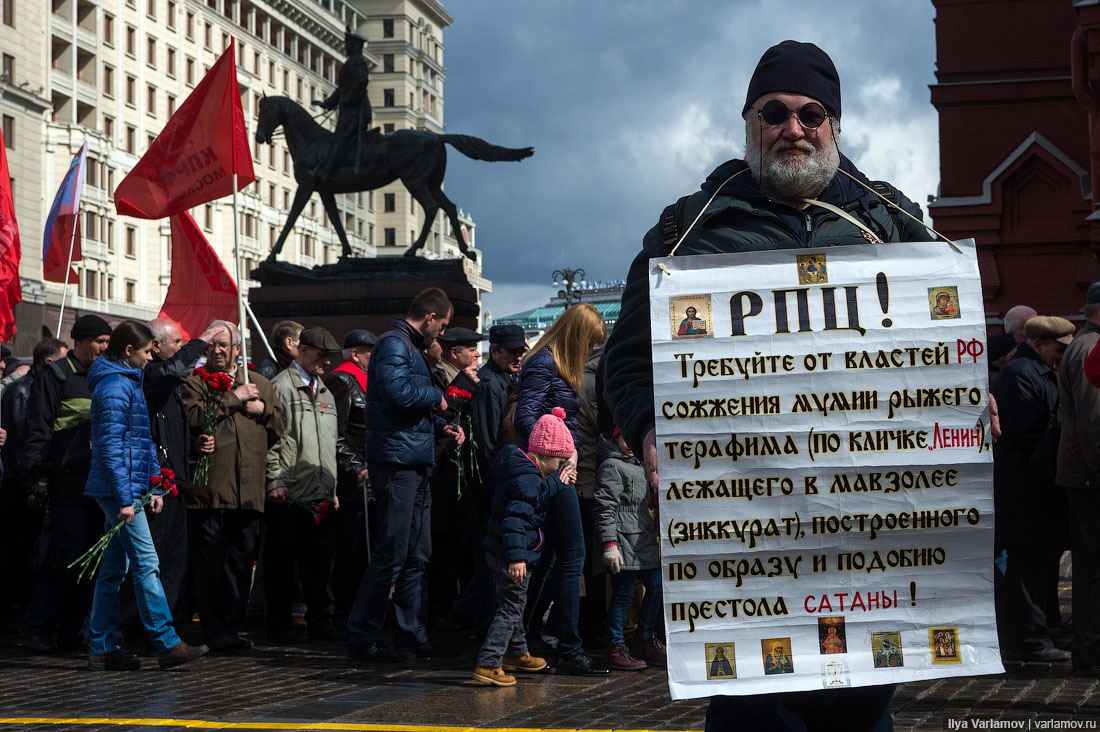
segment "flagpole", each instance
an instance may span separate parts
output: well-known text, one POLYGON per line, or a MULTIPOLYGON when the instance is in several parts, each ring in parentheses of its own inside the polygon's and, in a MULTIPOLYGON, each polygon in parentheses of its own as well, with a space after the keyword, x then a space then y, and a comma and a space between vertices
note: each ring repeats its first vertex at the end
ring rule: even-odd
MULTIPOLYGON (((73 249, 75 245, 75 238, 79 224, 80 225, 78 212, 74 212, 73 227, 70 243, 64 279, 63 292, 56 335, 56 339, 61 339, 62 322, 65 309, 71 268, 73 249)), ((79 277, 77 285, 79 286, 79 277)))
POLYGON ((273 362, 278 360, 256 316, 249 305, 246 300, 244 304, 252 322, 257 329, 260 338, 273 362))
MULTIPOLYGON (((231 111, 232 165, 232 192, 234 252, 238 301, 239 329, 241 341, 242 367, 242 383, 249 384, 247 340, 245 334, 247 324, 245 308, 244 291, 240 251, 238 193, 237 148, 236 120, 235 116, 231 111)), ((230 87, 235 86, 236 73, 235 52, 235 37, 233 37, 229 51, 232 55, 232 70, 234 83, 230 87)))

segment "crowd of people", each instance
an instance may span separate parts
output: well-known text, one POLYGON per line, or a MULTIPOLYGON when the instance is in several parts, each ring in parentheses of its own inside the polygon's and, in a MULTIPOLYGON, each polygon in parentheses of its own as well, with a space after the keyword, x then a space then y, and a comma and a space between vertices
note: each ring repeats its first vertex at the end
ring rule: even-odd
POLYGON ((284 320, 272 328, 273 357, 254 367, 243 360, 239 330, 220 320, 186 343, 172 320, 108 322, 87 314, 71 326, 71 344, 47 337, 36 346, 31 366, 10 365, 1 386, 7 594, 4 610, 17 621, 26 646, 39 654, 87 647, 91 669, 134 670, 142 664, 131 638, 142 635, 162 668, 172 668, 207 654, 248 651, 255 643, 245 630, 250 608, 262 610, 265 640, 278 643, 347 642, 348 656, 357 661, 404 662, 411 657, 454 657, 456 648, 429 637, 429 630, 485 637, 474 678, 495 685, 514 685, 512 670, 542 671, 551 653, 558 673, 591 675, 663 665, 657 542, 643 470, 596 401, 595 368, 607 329, 591 304, 568 309, 531 351, 521 327, 500 324, 484 334, 448 325, 454 308, 443 291, 430 287, 384 335, 353 329, 340 344, 328 330, 284 320), (78 559, 111 531, 91 579, 78 559), (642 601, 632 636, 627 617, 638 578, 642 601), (179 634, 197 616, 202 645, 188 645, 179 634), (606 649, 604 666, 585 652, 585 645, 606 649))

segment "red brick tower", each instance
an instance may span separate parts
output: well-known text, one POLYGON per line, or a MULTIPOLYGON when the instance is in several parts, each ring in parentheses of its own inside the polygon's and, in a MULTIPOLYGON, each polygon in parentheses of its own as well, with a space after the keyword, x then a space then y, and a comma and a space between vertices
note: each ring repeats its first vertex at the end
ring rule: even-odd
POLYGON ((1092 221, 1094 181, 1100 173, 1100 114, 1092 113, 1097 129, 1092 138, 1093 162, 1090 166, 1090 111, 1100 109, 1100 0, 1004 0, 997 2, 970 0, 932 0, 936 8, 937 70, 931 98, 939 113, 941 183, 939 196, 929 207, 936 228, 950 238, 976 238, 987 314, 991 326, 999 325, 1002 314, 1015 304, 1028 304, 1041 313, 1078 318, 1088 284, 1100 278, 1100 221, 1092 221), (1071 43, 1076 31, 1078 63, 1072 63, 1071 43))

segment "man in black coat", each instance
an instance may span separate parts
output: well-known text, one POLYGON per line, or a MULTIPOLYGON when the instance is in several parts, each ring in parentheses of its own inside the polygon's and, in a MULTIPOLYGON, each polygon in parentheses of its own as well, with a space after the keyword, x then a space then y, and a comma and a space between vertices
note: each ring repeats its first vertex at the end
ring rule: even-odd
POLYGON ((365 487, 369 482, 366 455, 366 372, 376 337, 371 331, 358 329, 349 332, 344 338, 345 361, 333 370, 324 382, 335 398, 338 421, 337 456, 337 492, 341 510, 332 513, 328 520, 334 522, 335 552, 332 579, 336 618, 346 619, 354 602, 359 583, 366 569, 369 549, 366 540, 366 507, 364 503, 365 487))
POLYGON ((31 552, 41 527, 41 514, 28 504, 23 476, 21 452, 25 441, 25 423, 28 401, 34 380, 47 364, 66 355, 69 348, 64 342, 52 337, 46 337, 35 346, 31 370, 4 389, 0 409, 1 421, 8 434, 3 446, 3 496, 0 505, 1 522, 0 555, 4 557, 2 583, 8 590, 7 601, 1 611, 15 610, 21 612, 29 600, 34 578, 29 568, 31 552))
POLYGON ((1025 328, 1028 339, 1017 346, 1015 356, 1000 370, 994 392, 1001 418, 1002 436, 994 445, 996 552, 1006 551, 1005 573, 995 585, 999 640, 1003 656, 1010 659, 1047 662, 1071 660, 1071 653, 1055 647, 1046 633, 1047 574, 1052 558, 1060 556, 1069 533, 1064 499, 1052 472, 1041 469, 1044 462, 1053 467, 1057 442, 1043 439, 1057 413, 1059 396, 1056 372, 1075 329, 1071 322, 1060 317, 1038 316, 1027 320, 1025 328), (1049 460, 1042 461, 1043 444, 1050 445, 1049 460))

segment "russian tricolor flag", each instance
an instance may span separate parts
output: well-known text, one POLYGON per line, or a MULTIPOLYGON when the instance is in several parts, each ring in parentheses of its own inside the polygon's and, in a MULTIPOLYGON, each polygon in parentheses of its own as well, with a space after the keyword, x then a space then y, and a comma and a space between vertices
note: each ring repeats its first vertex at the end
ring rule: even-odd
POLYGON ((45 280, 56 282, 79 283, 79 279, 75 271, 69 265, 69 261, 78 261, 82 258, 78 220, 87 147, 86 141, 75 156, 54 200, 46 222, 43 243, 43 276, 45 280), (70 245, 72 249, 70 258, 70 245))

